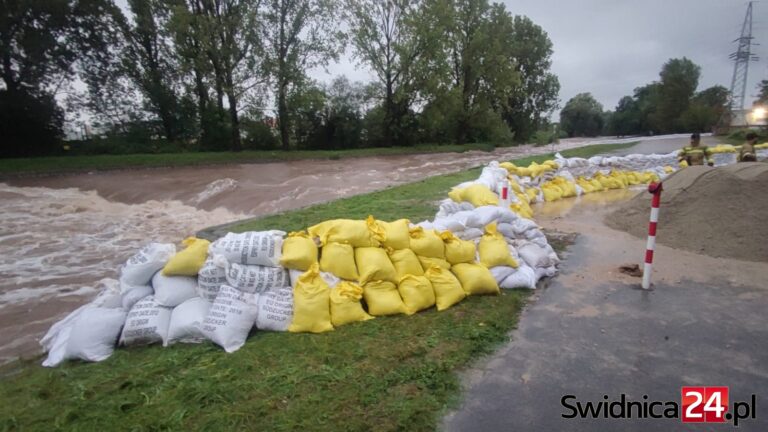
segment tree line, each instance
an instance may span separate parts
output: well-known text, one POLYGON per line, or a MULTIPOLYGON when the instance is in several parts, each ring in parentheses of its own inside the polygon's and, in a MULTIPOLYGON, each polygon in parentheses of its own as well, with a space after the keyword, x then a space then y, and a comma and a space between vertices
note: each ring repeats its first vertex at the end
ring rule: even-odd
POLYGON ((624 135, 642 135, 687 132, 710 132, 720 124, 729 124, 728 114, 729 92, 724 86, 716 85, 697 92, 701 72, 701 68, 690 60, 684 57, 679 59, 671 59, 663 65, 658 80, 635 89, 633 94, 621 98, 613 111, 605 111, 602 105, 589 93, 581 93, 569 100, 562 109, 560 117, 560 128, 570 136, 624 135))
POLYGON ((183 150, 302 149, 333 149, 375 146, 412 145, 416 143, 524 142, 546 125, 549 114, 557 108, 558 78, 550 72, 552 44, 544 30, 526 17, 513 15, 501 4, 480 0, 130 0, 125 11, 112 0, 0 0, 0 53, 2 64, 0 95, 0 157, 52 154, 61 151, 65 124, 79 117, 95 127, 81 131, 104 152, 155 151, 162 146, 183 150), (319 83, 310 76, 338 59, 349 51, 358 65, 373 73, 373 82, 359 84, 339 75, 329 83, 319 83))

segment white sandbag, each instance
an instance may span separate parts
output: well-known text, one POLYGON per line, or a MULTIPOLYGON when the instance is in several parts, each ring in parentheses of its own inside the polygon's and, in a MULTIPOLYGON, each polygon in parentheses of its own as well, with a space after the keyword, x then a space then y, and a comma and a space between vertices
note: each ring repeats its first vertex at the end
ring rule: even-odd
POLYGON ((148 285, 151 279, 156 272, 164 267, 168 260, 176 253, 176 249, 173 244, 151 243, 145 246, 134 255, 128 259, 121 269, 121 274, 120 279, 128 284, 137 286, 148 285))
POLYGON ((434 228, 432 221, 425 220, 420 222, 416 224, 410 224, 409 227, 420 227, 424 229, 425 230, 429 230, 434 228))
POLYGON ((487 225, 493 222, 506 223, 510 223, 519 218, 517 214, 506 208, 497 206, 481 206, 471 211, 464 221, 464 225, 467 227, 478 228, 483 228, 487 225))
POLYGON ((289 273, 282 267, 273 267, 257 265, 246 265, 228 262, 221 254, 214 257, 214 263, 218 266, 224 268, 226 272, 227 285, 235 288, 243 292, 252 293, 258 293, 290 285, 289 273))
POLYGON ((283 239, 285 232, 281 231, 273 230, 271 231, 235 233, 230 233, 212 243, 209 248, 209 254, 214 255, 223 255, 229 262, 247 265, 255 265, 276 267, 280 265, 280 261, 283 239))
POLYGON ((506 278, 515 273, 516 269, 512 267, 506 266, 498 266, 490 268, 490 271, 494 278, 499 284, 505 280, 506 278))
POLYGON ((531 229, 527 231, 524 233, 524 237, 529 240, 532 240, 536 238, 546 238, 545 234, 539 229, 537 228, 535 229, 531 229))
POLYGON ((471 210, 475 208, 470 202, 464 202, 458 203, 449 198, 441 201, 438 212, 435 217, 438 218, 452 215, 457 212, 467 210, 471 210))
POLYGON ((223 284, 218 294, 201 326, 202 333, 210 340, 220 346, 228 353, 235 352, 243 346, 256 320, 258 313, 258 294, 244 293, 237 289, 223 284))
POLYGON ((520 246, 518 249, 519 256, 531 267, 538 268, 548 267, 552 264, 547 250, 533 243, 527 243, 520 246))
POLYGON ((152 278, 152 286, 155 292, 154 299, 159 305, 173 308, 190 299, 198 296, 197 287, 197 278, 186 276, 166 276, 162 274, 162 271, 158 271, 152 278))
POLYGON ((65 326, 49 352, 47 359, 43 363, 44 367, 54 367, 67 359, 78 359, 93 362, 103 361, 111 356, 126 317, 126 312, 120 308, 105 308, 89 305, 78 312, 69 325, 65 326))
POLYGON ((166 339, 171 315, 172 308, 162 306, 156 303, 153 296, 149 296, 137 302, 128 313, 120 338, 120 345, 128 346, 135 345, 142 345, 156 343, 161 343, 166 339))
POLYGON ((256 321, 256 327, 260 330, 275 331, 286 332, 291 323, 293 314, 293 289, 289 287, 284 287, 276 290, 267 291, 259 295, 258 306, 258 313, 256 321))
POLYGON ((135 286, 127 284, 121 282, 121 291, 123 292, 121 296, 121 305, 123 309, 127 311, 131 309, 135 303, 144 298, 153 294, 154 291, 151 285, 135 286))
POLYGON ((526 265, 520 265, 515 272, 503 280, 499 285, 501 288, 508 289, 520 288, 535 289, 536 287, 537 278, 534 269, 526 265))
POLYGON ((200 329, 202 323, 208 314, 211 304, 199 297, 194 297, 180 304, 173 309, 171 315, 166 339, 164 340, 163 345, 168 346, 178 342, 185 343, 199 343, 207 340, 200 329))
POLYGON ((510 223, 511 226, 516 238, 522 236, 524 236, 526 232, 532 229, 537 229, 538 225, 533 221, 529 219, 521 217, 510 223))
POLYGON ((455 233, 456 236, 463 240, 468 240, 473 241, 478 239, 482 237, 484 233, 483 229, 475 228, 469 228, 463 231, 455 233))
POLYGON ((455 233, 456 232, 464 231, 467 227, 459 220, 451 216, 447 216, 443 217, 435 218, 431 227, 439 231, 445 231, 447 230, 455 233))
POLYGON ((553 277, 556 273, 557 271, 555 266, 549 266, 551 267, 546 267, 536 268, 534 269, 536 280, 537 282, 543 278, 546 277, 553 277))
POLYGON ((213 257, 209 257, 205 262, 203 266, 198 273, 198 281, 197 292, 200 297, 211 303, 215 300, 221 286, 227 283, 225 268, 217 266, 214 262, 213 257))

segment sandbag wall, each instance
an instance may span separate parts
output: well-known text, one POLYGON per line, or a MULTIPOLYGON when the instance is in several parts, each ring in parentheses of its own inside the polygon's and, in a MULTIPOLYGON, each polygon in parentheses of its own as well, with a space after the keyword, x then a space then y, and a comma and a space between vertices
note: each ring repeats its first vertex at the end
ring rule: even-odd
POLYGON ((98 297, 52 326, 40 343, 48 354, 43 366, 55 366, 68 359, 100 361, 110 357, 115 346, 209 342, 213 341, 229 353, 241 348, 253 330, 321 333, 351 323, 385 315, 410 314, 435 306, 438 311, 447 309, 470 295, 498 294, 500 288, 535 288, 539 279, 556 274, 559 259, 534 221, 530 204, 654 181, 675 170, 676 153, 665 155, 632 155, 624 157, 561 158, 520 168, 511 163, 490 163, 477 180, 456 186, 441 204, 434 219, 413 224, 404 219, 394 221, 337 219, 326 221, 302 231, 288 234, 282 231, 231 233, 212 243, 195 237, 185 240, 181 252, 172 244, 150 243, 135 254, 120 269, 119 286, 104 290, 98 297), (512 189, 508 202, 501 201, 499 193, 506 184, 512 189))

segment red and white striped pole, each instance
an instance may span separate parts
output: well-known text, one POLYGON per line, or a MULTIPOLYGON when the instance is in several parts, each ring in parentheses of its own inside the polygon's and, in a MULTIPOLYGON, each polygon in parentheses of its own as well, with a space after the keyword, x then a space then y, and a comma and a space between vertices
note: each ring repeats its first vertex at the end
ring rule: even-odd
POLYGON ((649 193, 653 194, 651 209, 648 236, 642 282, 642 288, 646 290, 650 288, 650 282, 655 244, 661 193, 663 189, 661 181, 658 183, 651 183, 648 188, 649 193))
POLYGON ((510 204, 509 193, 510 184, 508 180, 506 180, 502 183, 501 192, 501 205, 505 207, 509 207, 510 204))

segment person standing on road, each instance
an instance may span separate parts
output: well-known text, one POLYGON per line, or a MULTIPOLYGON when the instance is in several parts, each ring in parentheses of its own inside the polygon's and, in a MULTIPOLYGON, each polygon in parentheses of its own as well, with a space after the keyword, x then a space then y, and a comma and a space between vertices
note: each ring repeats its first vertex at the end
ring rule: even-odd
POLYGON ((754 147, 757 143, 757 135, 753 132, 749 132, 746 136, 746 143, 741 146, 738 157, 738 162, 753 162, 757 161, 756 153, 755 152, 754 147))
POLYGON ((712 153, 707 146, 700 146, 700 133, 692 133, 690 140, 690 146, 685 147, 678 152, 678 162, 686 161, 689 166, 698 165, 702 165, 706 162, 708 166, 713 166, 714 162, 712 158, 712 153))

